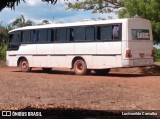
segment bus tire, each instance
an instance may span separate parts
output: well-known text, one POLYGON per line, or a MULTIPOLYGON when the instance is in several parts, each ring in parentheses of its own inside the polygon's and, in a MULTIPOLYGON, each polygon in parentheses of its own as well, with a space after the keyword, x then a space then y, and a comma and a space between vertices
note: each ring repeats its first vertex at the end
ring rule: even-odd
POLYGON ((74 70, 75 74, 79 75, 83 75, 87 74, 87 70, 88 72, 87 67, 87 66, 84 60, 80 59, 79 59, 75 61, 74 64, 74 70))
POLYGON ((96 69, 94 70, 96 74, 101 75, 107 75, 110 71, 110 69, 96 69))
POLYGON ((27 72, 31 71, 31 67, 29 67, 29 64, 26 58, 22 58, 20 61, 20 62, 19 66, 22 72, 27 72))
POLYGON ((51 72, 52 68, 42 68, 43 71, 47 73, 51 72))

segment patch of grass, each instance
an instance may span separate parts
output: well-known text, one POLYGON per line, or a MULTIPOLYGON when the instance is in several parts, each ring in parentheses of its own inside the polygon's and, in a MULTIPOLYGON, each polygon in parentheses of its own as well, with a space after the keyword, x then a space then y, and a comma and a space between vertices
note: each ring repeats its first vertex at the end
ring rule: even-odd
POLYGON ((154 61, 156 62, 160 62, 160 49, 154 48, 154 61))
POLYGON ((3 43, 0 43, 0 60, 5 60, 6 56, 7 45, 3 43))

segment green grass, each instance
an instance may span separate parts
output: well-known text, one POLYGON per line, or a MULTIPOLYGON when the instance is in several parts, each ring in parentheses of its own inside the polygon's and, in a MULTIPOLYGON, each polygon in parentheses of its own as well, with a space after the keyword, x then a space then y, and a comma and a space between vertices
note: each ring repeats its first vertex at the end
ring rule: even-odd
POLYGON ((154 61, 156 62, 160 62, 160 49, 154 48, 154 61))

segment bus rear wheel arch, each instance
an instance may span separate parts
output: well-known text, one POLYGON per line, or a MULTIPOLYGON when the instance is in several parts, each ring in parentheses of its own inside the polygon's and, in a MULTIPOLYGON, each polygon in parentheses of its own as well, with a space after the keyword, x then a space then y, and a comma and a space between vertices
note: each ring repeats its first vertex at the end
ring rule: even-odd
POLYGON ((27 59, 25 58, 20 58, 19 61, 19 65, 18 65, 21 71, 23 72, 27 72, 31 71, 31 67, 29 67, 29 64, 27 59))
POLYGON ((73 67, 75 74, 80 75, 84 75, 88 73, 89 71, 87 68, 86 62, 82 59, 80 58, 76 59, 75 58, 73 65, 73 67))

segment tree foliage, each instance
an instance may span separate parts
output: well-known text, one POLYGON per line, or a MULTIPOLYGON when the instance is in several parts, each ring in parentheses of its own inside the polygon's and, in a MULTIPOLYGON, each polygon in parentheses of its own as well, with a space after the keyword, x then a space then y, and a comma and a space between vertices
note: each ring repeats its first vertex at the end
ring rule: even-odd
POLYGON ((160 42, 160 1, 158 0, 121 0, 121 2, 125 7, 119 11, 119 17, 122 18, 129 18, 138 17, 147 19, 151 21, 152 25, 154 40, 155 44, 156 43, 160 42))
POLYGON ((7 46, 6 45, 8 41, 9 37, 8 32, 11 28, 8 26, 7 27, 3 26, 2 25, 2 21, 0 24, 0 60, 6 59, 5 58, 6 54, 6 50, 7 46))
POLYGON ((22 16, 18 18, 11 23, 12 28, 17 28, 27 26, 32 26, 36 24, 31 20, 27 20, 27 22, 23 15, 20 15, 22 16))
POLYGON ((50 22, 48 20, 44 19, 41 24, 42 25, 46 24, 50 24, 50 22))
POLYGON ((0 24, 0 44, 5 43, 6 44, 8 40, 8 36, 9 38, 8 33, 10 29, 11 31, 11 27, 10 26, 4 27, 6 26, 2 26, 2 21, 0 24))
POLYGON ((120 1, 121 0, 86 0, 82 2, 71 3, 71 2, 68 3, 68 7, 69 9, 80 10, 78 9, 85 10, 92 10, 93 13, 102 13, 111 12, 115 9, 117 9, 121 7, 122 7, 122 5, 120 1))

